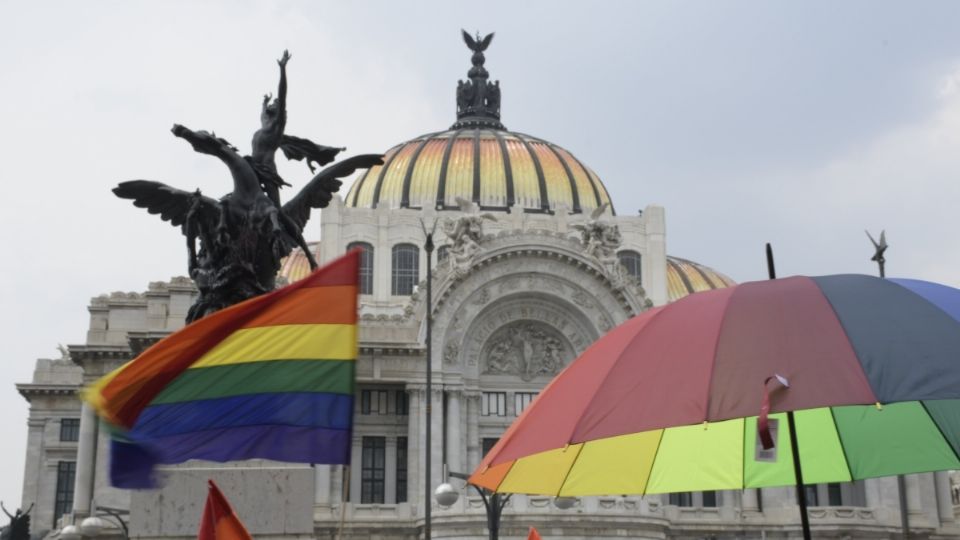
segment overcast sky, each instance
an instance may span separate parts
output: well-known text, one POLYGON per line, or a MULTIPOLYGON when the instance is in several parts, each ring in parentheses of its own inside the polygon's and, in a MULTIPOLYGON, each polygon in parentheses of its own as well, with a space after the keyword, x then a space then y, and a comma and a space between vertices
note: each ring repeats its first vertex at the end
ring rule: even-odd
MULTIPOLYGON (((9 509, 21 500, 27 407, 12 385, 29 381, 36 357, 57 357, 56 345, 84 343, 90 297, 113 291, 143 291, 149 282, 185 274, 184 246, 178 231, 109 192, 120 181, 144 177, 211 194, 226 193, 230 180, 219 162, 196 153, 168 132, 173 122, 218 132, 247 152, 263 93, 275 91, 278 55, 291 49, 288 132, 361 153, 383 151, 399 142, 449 126, 455 119, 455 81, 466 77, 470 54, 460 39, 460 29, 496 33, 485 64, 503 90, 503 121, 508 128, 542 137, 570 150, 602 177, 620 214, 632 214, 651 202, 666 207, 669 253, 701 262, 742 281, 765 278, 763 243, 773 242, 780 274, 875 273, 864 229, 888 231, 888 275, 916 277, 960 286, 957 211, 960 189, 960 2, 490 2, 21 2, 0 0, 0 145, 5 196, 0 201, 0 283, 2 344, 7 351, 0 386, 4 444, 0 446, 0 498, 9 509)), ((305 168, 282 165, 285 178, 306 180, 305 168)), ((318 238, 318 220, 312 221, 307 238, 318 238)))

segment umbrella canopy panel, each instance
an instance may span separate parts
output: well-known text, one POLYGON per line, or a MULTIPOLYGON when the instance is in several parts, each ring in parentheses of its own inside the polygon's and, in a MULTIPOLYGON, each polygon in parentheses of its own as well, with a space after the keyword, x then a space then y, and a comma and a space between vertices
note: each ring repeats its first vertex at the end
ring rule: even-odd
POLYGON ((960 290, 916 280, 882 280, 867 276, 843 275, 813 278, 799 277, 751 283, 695 295, 637 316, 604 336, 551 382, 484 459, 470 481, 497 491, 563 495, 650 493, 788 485, 795 483, 785 418, 780 424, 775 451, 760 452, 755 432, 766 379, 776 374, 785 377, 791 386, 770 391, 772 420, 783 419, 779 412, 795 410, 804 480, 809 483, 832 482, 960 467, 960 290))

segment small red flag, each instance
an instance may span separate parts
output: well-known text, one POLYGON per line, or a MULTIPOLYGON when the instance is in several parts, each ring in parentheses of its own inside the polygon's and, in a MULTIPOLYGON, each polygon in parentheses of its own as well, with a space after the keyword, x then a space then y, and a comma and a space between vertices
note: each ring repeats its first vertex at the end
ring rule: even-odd
POLYGON ((529 530, 529 532, 527 540, 542 540, 541 537, 535 527, 531 526, 529 530))
POLYGON ((213 480, 209 480, 209 490, 202 517, 198 534, 198 540, 252 540, 251 536, 247 531, 220 490, 213 480))

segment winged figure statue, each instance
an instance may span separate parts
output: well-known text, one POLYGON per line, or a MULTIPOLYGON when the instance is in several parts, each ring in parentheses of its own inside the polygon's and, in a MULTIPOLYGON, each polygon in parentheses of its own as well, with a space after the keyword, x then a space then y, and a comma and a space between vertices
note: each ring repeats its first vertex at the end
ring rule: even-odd
POLYGON ((466 30, 462 30, 462 36, 468 48, 477 53, 482 53, 488 48, 494 36, 493 32, 482 38, 481 38, 478 32, 476 38, 470 35, 466 30))
POLYGON ((875 251, 874 255, 871 258, 871 260, 877 262, 879 267, 880 276, 885 278, 885 251, 889 248, 885 238, 885 231, 882 229, 880 236, 879 242, 875 240, 869 232, 870 231, 865 231, 867 235, 874 247, 875 251))
POLYGON ((603 261, 614 257, 616 249, 620 246, 622 239, 619 229, 615 224, 606 223, 600 219, 610 203, 604 203, 591 212, 589 219, 585 223, 572 225, 573 229, 580 231, 581 239, 587 253, 603 261))
POLYGON ((341 184, 340 179, 362 169, 383 163, 381 154, 366 154, 352 157, 318 171, 302 190, 284 204, 280 203, 279 188, 287 184, 277 173, 274 155, 279 148, 291 159, 305 159, 313 172, 313 161, 322 165, 331 162, 341 149, 316 145, 308 140, 284 135, 286 81, 285 66, 290 57, 286 50, 280 62, 281 80, 277 101, 272 102, 266 95, 261 115, 262 126, 253 137, 253 155, 241 156, 233 145, 211 132, 191 130, 181 125, 173 125, 173 134, 189 143, 196 152, 216 157, 228 168, 233 179, 233 191, 218 199, 205 196, 198 190, 192 192, 178 189, 156 181, 134 180, 120 183, 112 192, 181 229, 187 241, 189 273, 200 293, 187 315, 188 323, 220 309, 273 289, 280 261, 296 247, 302 249, 312 269, 318 266, 301 233, 313 209, 326 207, 341 184))

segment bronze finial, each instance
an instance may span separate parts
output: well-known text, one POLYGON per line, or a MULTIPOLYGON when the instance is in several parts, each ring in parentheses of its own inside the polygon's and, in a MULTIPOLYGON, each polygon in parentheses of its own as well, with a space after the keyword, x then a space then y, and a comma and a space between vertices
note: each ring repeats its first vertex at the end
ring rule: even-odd
POLYGON ((458 120, 452 128, 456 129, 470 127, 485 127, 497 129, 506 129, 499 121, 500 115, 500 93, 499 80, 492 83, 488 81, 489 75, 484 66, 485 60, 484 52, 489 46, 494 36, 494 32, 482 37, 478 31, 475 38, 465 30, 461 30, 464 42, 473 53, 471 60, 472 66, 468 73, 469 80, 465 81, 458 81, 457 92, 457 116, 458 120))

